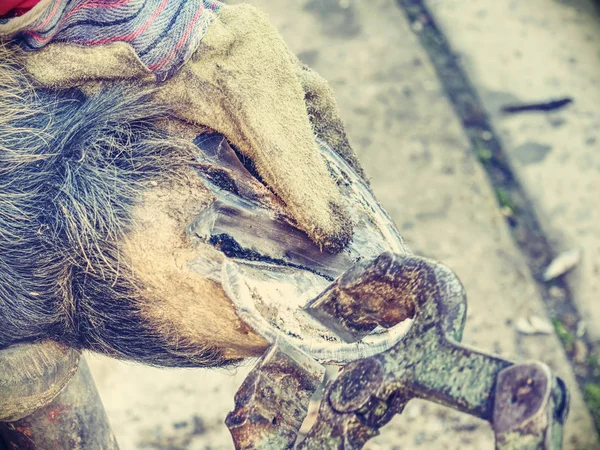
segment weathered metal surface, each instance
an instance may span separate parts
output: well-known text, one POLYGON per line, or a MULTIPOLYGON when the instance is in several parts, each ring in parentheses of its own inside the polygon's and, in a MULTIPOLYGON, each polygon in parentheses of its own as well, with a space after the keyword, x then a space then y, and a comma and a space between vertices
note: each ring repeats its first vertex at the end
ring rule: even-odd
POLYGON ((399 273, 396 255, 389 253, 383 253, 373 260, 359 262, 339 278, 305 308, 307 312, 327 326, 347 342, 356 342, 371 332, 378 326, 389 328, 406 319, 414 316, 414 284, 419 282, 419 273, 406 270, 399 273))
MULTIPOLYGON (((455 274, 443 265, 420 257, 386 256, 386 276, 391 283, 410 289, 411 293, 403 293, 400 302, 404 311, 409 309, 405 304, 407 298, 414 301, 414 323, 405 338, 389 350, 373 357, 348 364, 337 380, 328 387, 317 421, 299 448, 304 449, 330 448, 335 449, 360 449, 369 439, 413 398, 423 398, 468 413, 493 423, 504 415, 498 412, 501 407, 494 403, 494 394, 498 384, 506 392, 519 388, 527 374, 541 373, 531 385, 539 388, 522 398, 518 408, 529 407, 520 422, 510 415, 498 436, 516 446, 506 448, 553 448, 551 442, 560 442, 560 431, 565 413, 564 403, 553 408, 548 399, 551 384, 556 387, 555 397, 566 397, 564 385, 538 366, 533 366, 538 372, 522 368, 511 372, 512 363, 459 345, 466 311, 466 300, 463 288, 455 274), (533 438, 541 443, 539 447, 528 447, 533 438), (515 431, 521 434, 515 437, 515 431)), ((345 299, 345 308, 337 311, 345 326, 356 324, 361 333, 362 305, 353 306, 363 301, 359 294, 345 299)))
POLYGON ((79 351, 53 341, 48 340, 37 343, 25 344, 17 344, 4 349, 0 350, 0 421, 15 421, 28 415, 37 409, 51 402, 65 387, 76 372, 80 355, 79 351))
MULTIPOLYGON (((390 327, 411 316, 415 320, 406 336, 392 348, 377 355, 348 363, 337 379, 327 386, 317 420, 305 439, 297 445, 297 449, 360 449, 413 398, 428 399, 494 423, 499 449, 560 448, 563 422, 567 411, 567 396, 564 384, 540 364, 514 366, 511 362, 460 346, 466 313, 466 300, 463 287, 454 273, 442 264, 419 257, 383 254, 372 261, 358 263, 307 307, 309 312, 348 340, 356 340, 378 326, 390 327), (513 413, 505 409, 506 401, 513 401, 513 413), (531 442, 540 443, 537 447, 530 447, 531 442)), ((269 361, 291 361, 284 353, 295 351, 289 348, 271 350, 251 374, 236 397, 236 411, 227 418, 237 448, 291 448, 294 441, 310 395, 301 390, 274 388, 274 380, 280 379, 269 368, 269 361), (303 407, 281 408, 292 399, 304 400, 303 407), (278 421, 293 423, 277 429, 278 421)), ((286 376, 297 385, 305 369, 294 364, 287 366, 286 376)), ((310 385, 310 393, 317 386, 310 385)))
POLYGON ((325 369, 313 359, 297 350, 284 344, 276 344, 268 350, 238 391, 235 397, 235 410, 227 416, 226 423, 231 433, 237 449, 285 449, 292 448, 301 425, 307 413, 311 396, 322 382, 325 369))
POLYGON ((93 449, 104 450, 117 450, 118 446, 110 427, 92 377, 85 360, 81 359, 77 372, 63 391, 50 403, 38 409, 28 416, 14 422, 6 422, 0 423, 0 440, 7 450, 43 450, 58 449, 81 450, 93 449))
POLYGON ((512 366, 505 369, 499 373, 496 385, 493 424, 497 450, 540 449, 556 450, 561 448, 562 442, 562 427, 568 411, 568 396, 560 380, 553 377, 548 366, 538 362, 532 362, 512 366))

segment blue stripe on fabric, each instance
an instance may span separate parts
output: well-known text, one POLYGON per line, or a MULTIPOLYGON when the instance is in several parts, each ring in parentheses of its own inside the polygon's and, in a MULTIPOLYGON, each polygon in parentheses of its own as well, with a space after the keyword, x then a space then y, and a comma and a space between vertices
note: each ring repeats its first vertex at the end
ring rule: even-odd
MULTIPOLYGON (((16 34, 13 38, 26 50, 34 50, 42 47, 50 42, 60 42, 84 45, 88 42, 129 35, 144 26, 160 5, 162 0, 132 0, 128 3, 114 8, 106 8, 84 5, 85 0, 55 0, 55 4, 49 5, 46 13, 39 18, 27 29, 16 34), (42 38, 53 37, 47 42, 40 42, 26 32, 32 30, 42 38), (41 27, 57 3, 59 8, 50 22, 41 27), (63 18, 76 8, 81 8, 62 24, 63 18)), ((168 57, 177 43, 183 38, 191 20, 202 7, 206 8, 202 15, 192 27, 191 33, 176 54, 165 64, 154 71, 159 79, 164 79, 183 64, 192 55, 214 18, 214 13, 221 8, 222 3, 203 0, 168 0, 164 9, 140 35, 135 37, 129 42, 145 65, 151 68, 168 57)))

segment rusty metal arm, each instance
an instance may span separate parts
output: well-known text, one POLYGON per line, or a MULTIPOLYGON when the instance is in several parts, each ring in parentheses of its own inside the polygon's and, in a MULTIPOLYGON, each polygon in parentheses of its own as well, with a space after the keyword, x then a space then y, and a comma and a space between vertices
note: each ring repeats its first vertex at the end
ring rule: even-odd
MULTIPOLYGON (((324 448, 358 449, 413 398, 426 399, 486 420, 494 426, 497 448, 533 448, 558 449, 561 445, 562 427, 569 404, 564 383, 552 375, 546 365, 539 363, 515 365, 508 361, 461 346, 457 342, 462 335, 466 310, 466 298, 462 286, 454 273, 440 263, 417 257, 401 257, 384 253, 369 265, 365 277, 354 274, 354 283, 340 283, 310 305, 311 310, 331 311, 331 305, 344 296, 347 305, 358 304, 356 314, 350 306, 335 312, 347 315, 340 319, 337 328, 345 327, 345 332, 353 334, 353 323, 358 323, 359 335, 364 332, 363 322, 372 321, 372 325, 383 325, 364 314, 361 295, 355 295, 357 285, 367 293, 369 284, 383 279, 396 289, 402 289, 395 306, 391 303, 379 307, 401 312, 414 310, 414 322, 408 334, 392 349, 373 357, 348 364, 341 375, 327 390, 317 422, 298 449, 324 448)), ((327 324, 335 320, 331 313, 327 324)))
MULTIPOLYGON (((563 382, 552 375, 547 366, 538 362, 515 365, 508 361, 459 345, 466 315, 466 297, 461 283, 452 271, 439 263, 418 257, 383 254, 372 261, 359 263, 334 283, 307 307, 307 311, 349 341, 356 341, 379 326, 390 327, 407 318, 413 318, 412 327, 402 340, 386 352, 348 364, 338 378, 327 386, 316 423, 303 441, 296 444, 298 449, 360 449, 396 414, 400 413, 411 398, 420 398, 439 403, 489 421, 494 428, 497 449, 561 449, 562 428, 568 409, 568 396, 563 382)), ((285 446, 277 447, 262 444, 268 440, 252 440, 257 425, 249 418, 245 425, 246 445, 241 445, 234 435, 237 448, 293 448, 293 434, 287 434, 285 446)), ((277 410, 276 404, 262 397, 261 409, 265 411, 277 410)), ((265 372, 264 359, 251 376, 265 372)), ((285 350, 277 350, 280 360, 288 357, 285 350)), ((262 388, 258 382, 253 388, 258 393, 262 388)), ((267 433, 277 433, 276 427, 267 433)), ((307 406, 306 393, 302 393, 307 406)))
POLYGON ((295 349, 284 344, 278 344, 271 347, 265 354, 237 392, 235 398, 235 410, 228 415, 225 423, 229 428, 237 449, 287 449, 293 447, 299 430, 306 415, 311 397, 323 380, 325 368, 312 359, 295 349))

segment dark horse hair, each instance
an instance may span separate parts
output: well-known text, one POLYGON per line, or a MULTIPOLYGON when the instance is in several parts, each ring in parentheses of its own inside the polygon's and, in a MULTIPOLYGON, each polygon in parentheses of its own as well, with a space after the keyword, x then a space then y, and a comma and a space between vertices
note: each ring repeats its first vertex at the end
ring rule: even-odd
POLYGON ((120 260, 118 242, 132 225, 131 211, 146 187, 153 182, 167 180, 193 160, 193 151, 183 149, 152 124, 169 112, 153 104, 149 106, 152 92, 116 87, 105 88, 88 98, 78 89, 53 91, 32 88, 10 51, 0 47, 0 348, 19 342, 51 338, 72 346, 160 366, 213 366, 223 364, 222 354, 211 348, 199 348, 180 341, 175 347, 142 319, 134 281, 120 260))

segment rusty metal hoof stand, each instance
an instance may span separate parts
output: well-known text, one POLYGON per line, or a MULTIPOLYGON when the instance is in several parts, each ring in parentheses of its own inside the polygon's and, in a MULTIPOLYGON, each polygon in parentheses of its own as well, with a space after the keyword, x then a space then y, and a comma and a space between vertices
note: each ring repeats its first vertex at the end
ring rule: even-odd
POLYGON ((343 340, 355 341, 379 326, 390 327, 407 318, 414 319, 411 328, 401 341, 385 352, 347 364, 336 380, 327 386, 316 422, 302 442, 294 442, 301 419, 294 417, 296 425, 287 428, 285 440, 275 440, 283 432, 273 424, 265 426, 269 419, 288 410, 279 408, 293 399, 305 408, 294 408, 296 414, 306 410, 310 394, 315 391, 318 371, 308 363, 311 358, 278 343, 267 353, 251 373, 237 396, 236 410, 227 418, 237 449, 295 448, 300 449, 360 449, 413 398, 426 399, 481 418, 491 423, 495 433, 497 449, 535 449, 556 450, 562 447, 562 429, 568 409, 568 395, 563 381, 553 376, 548 367, 540 362, 516 364, 460 345, 466 314, 466 297, 461 283, 452 271, 439 263, 419 257, 383 254, 372 261, 359 263, 336 281, 322 294, 307 306, 306 311, 337 332, 343 340), (275 354, 278 367, 286 366, 287 385, 304 386, 299 389, 273 389, 281 375, 274 375, 271 366, 275 354), (312 383, 300 383, 309 373, 313 374, 312 383), (239 438, 239 423, 243 423, 244 439, 239 438))
POLYGON ((49 449, 73 449, 114 450, 118 448, 93 380, 86 363, 77 351, 51 341, 32 344, 19 344, 0 350, 0 450, 49 449))

